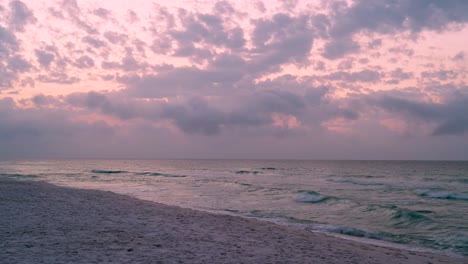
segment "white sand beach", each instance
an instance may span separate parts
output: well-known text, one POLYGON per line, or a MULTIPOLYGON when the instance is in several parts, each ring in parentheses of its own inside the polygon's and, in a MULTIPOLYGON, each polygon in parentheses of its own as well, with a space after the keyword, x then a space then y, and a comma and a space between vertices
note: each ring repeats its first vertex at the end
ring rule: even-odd
POLYGON ((425 263, 468 263, 466 258, 456 258, 428 253, 415 252, 366 244, 266 222, 225 215, 219 215, 145 201, 109 192, 58 187, 47 183, 0 179, 0 263, 8 264, 19 263, 257 263, 425 263))

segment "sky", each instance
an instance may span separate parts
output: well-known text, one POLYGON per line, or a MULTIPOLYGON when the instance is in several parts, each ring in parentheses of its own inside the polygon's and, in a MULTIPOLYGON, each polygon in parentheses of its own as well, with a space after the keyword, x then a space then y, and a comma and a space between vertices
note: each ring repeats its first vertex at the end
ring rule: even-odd
POLYGON ((341 0, 213 1, 195 0, 147 1, 102 0, 14 1, 0 0, 0 159, 69 158, 181 159, 185 158, 248 159, 327 159, 468 160, 468 0, 341 0))

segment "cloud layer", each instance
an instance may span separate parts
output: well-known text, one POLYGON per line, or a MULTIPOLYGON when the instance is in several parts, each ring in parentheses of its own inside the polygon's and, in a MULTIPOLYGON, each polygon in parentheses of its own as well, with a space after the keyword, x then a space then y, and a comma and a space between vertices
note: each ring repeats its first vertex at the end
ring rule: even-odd
POLYGON ((96 3, 84 1, 66 0, 54 2, 34 3, 0 0, 0 158, 39 157, 210 158, 399 159, 468 159, 468 94, 466 53, 468 5, 465 1, 379 1, 357 0, 353 2, 329 1, 314 5, 304 1, 259 1, 254 4, 224 1, 162 5, 145 1, 132 7, 122 1, 96 3))

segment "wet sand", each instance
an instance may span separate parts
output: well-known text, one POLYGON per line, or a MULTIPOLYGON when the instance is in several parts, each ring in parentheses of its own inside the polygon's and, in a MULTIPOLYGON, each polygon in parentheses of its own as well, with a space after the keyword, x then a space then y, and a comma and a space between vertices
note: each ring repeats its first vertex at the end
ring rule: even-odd
POLYGON ((456 258, 428 253, 414 252, 366 244, 266 222, 225 215, 220 215, 149 202, 110 192, 59 187, 45 183, 0 179, 0 263, 179 263, 377 263, 468 263, 466 258, 456 258))

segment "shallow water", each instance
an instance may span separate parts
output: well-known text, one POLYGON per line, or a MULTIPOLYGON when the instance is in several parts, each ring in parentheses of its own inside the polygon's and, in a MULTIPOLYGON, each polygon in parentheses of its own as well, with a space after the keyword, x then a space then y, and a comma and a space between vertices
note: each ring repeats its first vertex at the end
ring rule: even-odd
POLYGON ((312 230, 399 243, 460 254, 468 256, 468 162, 430 161, 326 161, 210 160, 44 160, 40 161, 0 161, 0 177, 33 180, 43 180, 59 185, 108 190, 158 202, 214 212, 226 213, 297 225, 312 230))

